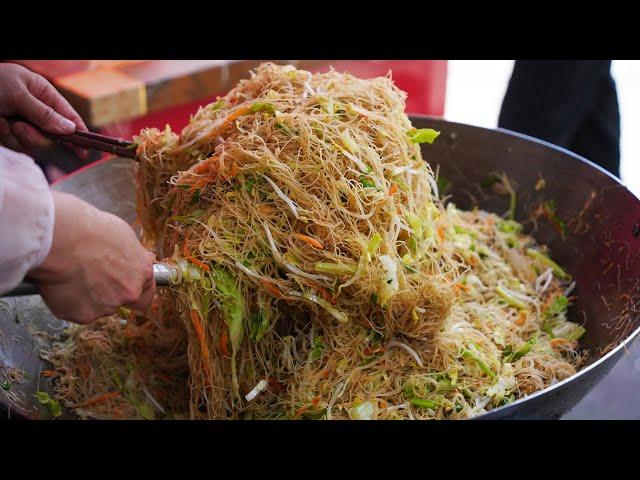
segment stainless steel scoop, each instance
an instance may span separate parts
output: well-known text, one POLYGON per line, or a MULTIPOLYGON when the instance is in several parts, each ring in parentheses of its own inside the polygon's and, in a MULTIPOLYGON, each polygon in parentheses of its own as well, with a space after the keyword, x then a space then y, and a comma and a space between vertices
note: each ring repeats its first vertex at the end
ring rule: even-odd
MULTIPOLYGON (((177 267, 163 263, 156 263, 153 268, 154 270, 154 277, 156 286, 168 286, 176 282, 178 278, 177 267)), ((11 297, 29 295, 35 295, 39 294, 38 288, 35 284, 28 281, 24 281, 14 289, 0 296, 3 297, 11 297)))

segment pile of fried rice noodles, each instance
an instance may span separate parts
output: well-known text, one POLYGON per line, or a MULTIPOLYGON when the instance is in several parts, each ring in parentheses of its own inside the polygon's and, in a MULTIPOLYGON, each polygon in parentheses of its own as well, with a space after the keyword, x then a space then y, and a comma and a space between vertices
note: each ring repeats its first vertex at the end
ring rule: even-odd
POLYGON ((45 356, 52 362, 55 397, 83 419, 468 419, 515 401, 573 375, 585 359, 577 344, 585 328, 566 319, 573 283, 568 275, 514 219, 478 210, 463 211, 439 197, 436 175, 424 158, 440 132, 413 128, 405 112, 405 94, 387 77, 366 80, 333 71, 315 75, 289 66, 264 64, 222 98, 198 110, 181 133, 147 128, 138 135, 138 209, 143 241, 162 261, 179 266, 179 277, 174 286, 159 289, 151 311, 145 314, 126 310, 87 326, 71 326, 45 356))

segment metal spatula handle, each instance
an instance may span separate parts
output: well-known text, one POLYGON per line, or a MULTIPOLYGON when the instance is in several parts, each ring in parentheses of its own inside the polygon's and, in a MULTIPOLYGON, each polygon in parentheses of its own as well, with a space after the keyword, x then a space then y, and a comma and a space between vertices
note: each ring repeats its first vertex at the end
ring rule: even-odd
MULTIPOLYGON (((177 277, 177 267, 163 263, 156 263, 153 268, 154 270, 154 278, 157 286, 168 286, 172 284, 177 277)), ((8 297, 28 295, 35 295, 39 294, 38 288, 35 284, 28 281, 24 281, 14 289, 0 296, 8 297)))

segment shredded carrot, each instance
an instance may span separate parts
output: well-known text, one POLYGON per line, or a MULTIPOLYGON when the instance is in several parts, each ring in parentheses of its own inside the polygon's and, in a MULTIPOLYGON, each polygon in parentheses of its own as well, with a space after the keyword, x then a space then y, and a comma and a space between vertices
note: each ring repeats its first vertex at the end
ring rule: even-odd
POLYGON ((285 387, 283 384, 272 378, 269 378, 268 382, 271 389, 272 389, 276 392, 281 392, 285 387))
POLYGON ((173 382, 172 379, 165 374, 160 372, 156 374, 156 377, 163 382, 167 384, 171 384, 173 382))
POLYGON ((191 191, 199 190, 210 182, 210 179, 206 178, 200 178, 191 185, 190 190, 191 191))
POLYGON ((128 338, 134 338, 139 337, 145 334, 154 324, 152 321, 148 321, 137 327, 133 325, 128 324, 124 331, 125 336, 128 338))
POLYGON ((52 370, 43 370, 41 373, 42 376, 47 377, 52 377, 56 375, 56 372, 52 370))
POLYGON ((297 233, 294 233, 293 236, 298 239, 303 241, 313 247, 319 249, 323 249, 324 247, 322 243, 316 239, 312 237, 305 235, 297 233))
POLYGON ((226 327, 223 327, 220 337, 220 345, 222 352, 225 357, 229 358, 231 357, 231 353, 229 350, 229 337, 228 332, 226 327))
POLYGON ((281 299, 285 298, 278 288, 271 283, 265 280, 260 281, 266 289, 267 288, 272 295, 279 299, 281 299))
POLYGON ((226 117, 222 123, 218 128, 213 130, 207 137, 212 140, 221 135, 228 129, 232 126, 232 123, 238 118, 249 111, 253 105, 249 104, 238 108, 226 117))
POLYGON ((115 409, 113 413, 115 419, 123 419, 124 417, 124 415, 122 411, 118 409, 115 409))
POLYGON ((82 378, 86 380, 89 376, 91 371, 91 369, 87 361, 85 359, 80 365, 80 371, 82 378))
POLYGON ((440 240, 440 241, 444 241, 445 239, 445 230, 444 226, 440 225, 437 229, 437 233, 440 240))
POLYGON ((205 160, 194 166, 192 171, 197 174, 201 174, 210 171, 212 162, 215 157, 210 157, 205 160))
POLYGON ((319 396, 317 396, 312 399, 312 404, 314 405, 318 405, 321 399, 321 397, 319 396))
POLYGON ((205 334, 203 325, 198 310, 191 308, 190 313, 191 319, 197 334, 201 349, 203 360, 203 366, 206 374, 209 380, 211 381, 213 377, 211 369, 210 360, 210 354, 206 342, 205 334))
POLYGON ((239 170, 239 169, 236 163, 234 162, 231 167, 229 174, 227 177, 229 179, 234 177, 238 174, 239 170))
POLYGON ((308 280, 308 282, 320 295, 323 299, 332 304, 336 304, 336 300, 330 293, 330 292, 319 283, 312 280, 308 280))
POLYGON ((328 367, 324 369, 323 369, 320 374, 321 378, 326 379, 329 377, 332 371, 332 368, 328 367))
POLYGON ((192 256, 189 250, 188 245, 188 232, 185 236, 185 241, 183 245, 183 255, 186 260, 190 262, 207 272, 210 272, 210 267, 205 263, 192 256))
POLYGON ((387 407, 388 405, 388 403, 384 400, 380 399, 378 402, 379 406, 379 408, 383 409, 387 407))
POLYGON ((607 273, 614 265, 614 264, 615 263, 611 262, 602 273, 601 275, 603 275, 607 273))
POLYGON ((563 338, 555 338, 550 341, 550 345, 553 347, 570 344, 571 343, 567 340, 563 338))
POLYGON ((270 205, 266 204, 261 204, 257 207, 258 209, 262 215, 270 215, 274 214, 276 210, 270 205))
POLYGON ((381 346, 376 346, 378 347, 372 348, 368 347, 364 349, 363 353, 368 356, 372 355, 379 352, 383 352, 387 350, 385 348, 381 346))
POLYGON ((186 257, 185 259, 207 272, 210 272, 210 267, 205 263, 193 257, 186 257))
POLYGON ((453 287, 456 292, 461 291, 468 292, 469 288, 468 286, 461 283, 455 283, 453 287))
POLYGON ((393 183, 389 189, 389 196, 391 196, 397 192, 398 190, 398 185, 394 183, 394 185, 393 183))
POLYGON ((300 408, 295 412, 295 416, 299 416, 301 415, 308 410, 309 407, 308 406, 304 406, 300 408))
POLYGON ((518 326, 522 326, 525 324, 526 316, 526 312, 522 311, 521 310, 518 318, 515 322, 516 325, 518 326))
POLYGON ((248 105, 247 105, 240 107, 233 112, 225 119, 225 123, 229 123, 232 122, 249 111, 253 106, 252 104, 248 105))
POLYGON ((76 406, 75 408, 80 408, 102 403, 106 401, 120 396, 120 392, 112 392, 106 394, 100 395, 93 397, 86 401, 76 406))
POLYGON ((336 304, 336 299, 323 287, 319 285, 318 284, 315 288, 318 293, 320 294, 323 299, 332 304, 336 304))

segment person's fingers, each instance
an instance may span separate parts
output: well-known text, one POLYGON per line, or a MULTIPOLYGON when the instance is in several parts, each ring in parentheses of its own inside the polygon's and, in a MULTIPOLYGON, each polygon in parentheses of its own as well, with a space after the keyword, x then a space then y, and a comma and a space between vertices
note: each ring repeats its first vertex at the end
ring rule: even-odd
POLYGON ((138 301, 128 305, 127 307, 133 309, 143 312, 147 311, 151 304, 155 293, 156 287, 155 282, 152 282, 150 286, 144 290, 140 296, 138 301))
POLYGON ((24 149, 22 147, 11 131, 11 125, 4 117, 0 117, 0 144, 12 150, 17 151, 23 152, 24 149))
MULTIPOLYGON (((82 119, 65 98, 43 77, 39 75, 31 75, 26 83, 28 89, 36 99, 40 100, 44 104, 49 106, 58 113, 75 124, 75 128, 82 131, 87 131, 87 127, 82 119)), ((69 132, 60 132, 63 133, 72 133, 73 130, 69 132)))
POLYGON ((16 103, 16 113, 35 125, 51 133, 64 134, 69 134, 74 132, 76 128, 75 123, 71 120, 58 113, 54 108, 44 103, 33 95, 29 90, 25 89, 19 94, 19 99, 16 103))
POLYGON ((144 311, 148 309, 152 301, 156 289, 153 266, 156 255, 151 252, 144 250, 142 258, 146 257, 143 264, 143 290, 137 301, 130 303, 129 307, 140 311, 144 311))
POLYGON ((37 130, 30 125, 20 121, 16 121, 11 127, 11 131, 23 147, 28 150, 42 150, 50 148, 52 146, 53 142, 45 137, 37 130))
POLYGON ((68 148, 74 152, 79 159, 85 161, 89 159, 89 150, 83 147, 76 146, 67 142, 63 143, 67 149, 68 148))
POLYGON ((4 117, 0 117, 0 140, 5 137, 11 135, 11 127, 9 123, 4 117))

